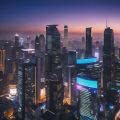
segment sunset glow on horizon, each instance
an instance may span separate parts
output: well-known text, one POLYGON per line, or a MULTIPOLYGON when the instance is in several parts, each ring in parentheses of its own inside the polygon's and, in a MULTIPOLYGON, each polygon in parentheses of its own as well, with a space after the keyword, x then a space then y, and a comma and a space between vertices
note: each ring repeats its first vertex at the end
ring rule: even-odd
POLYGON ((8 1, 10 0, 1 0, 0 3, 0 12, 1 16, 0 23, 0 32, 18 31, 22 32, 26 31, 27 32, 41 32, 45 31, 45 28, 47 24, 58 24, 59 26, 59 30, 63 32, 63 28, 64 24, 69 26, 69 31, 78 33, 80 32, 84 32, 86 27, 92 27, 94 32, 100 33, 103 32, 106 26, 106 17, 108 21, 108 26, 110 26, 115 32, 120 33, 120 23, 119 25, 120 18, 119 14, 120 10, 119 6, 120 2, 116 0, 102 0, 98 1, 94 0, 89 1, 87 0, 69 0, 63 1, 65 0, 58 1, 54 0, 48 1, 50 0, 35 0, 37 1, 31 0, 24 0, 18 1, 14 0, 8 1))

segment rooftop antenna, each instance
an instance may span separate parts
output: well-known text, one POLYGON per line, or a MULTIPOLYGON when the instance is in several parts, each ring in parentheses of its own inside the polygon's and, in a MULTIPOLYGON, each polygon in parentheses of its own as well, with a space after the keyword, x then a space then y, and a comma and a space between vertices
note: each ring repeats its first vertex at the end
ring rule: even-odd
POLYGON ((108 22, 106 17, 106 29, 108 26, 108 22))

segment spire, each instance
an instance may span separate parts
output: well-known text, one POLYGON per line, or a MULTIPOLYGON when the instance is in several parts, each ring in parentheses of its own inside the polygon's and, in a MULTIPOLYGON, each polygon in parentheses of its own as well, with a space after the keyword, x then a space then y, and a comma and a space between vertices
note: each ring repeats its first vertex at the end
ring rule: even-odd
POLYGON ((106 19, 106 29, 108 27, 107 18, 106 19))

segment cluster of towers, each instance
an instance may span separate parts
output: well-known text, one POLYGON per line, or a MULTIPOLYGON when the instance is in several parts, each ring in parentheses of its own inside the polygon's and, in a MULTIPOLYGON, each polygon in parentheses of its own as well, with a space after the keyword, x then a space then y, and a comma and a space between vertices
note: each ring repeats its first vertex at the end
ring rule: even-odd
POLYGON ((46 25, 46 39, 43 34, 36 36, 35 41, 30 41, 30 38, 28 37, 26 44, 21 44, 20 43, 20 39, 18 34, 15 35, 15 42, 8 42, 8 41, 4 43, 4 47, 0 51, 0 72, 1 70, 0 76, 4 76, 8 81, 6 83, 9 89, 11 97, 12 97, 16 94, 20 108, 22 108, 22 119, 24 120, 26 116, 26 110, 31 112, 35 105, 40 105, 44 103, 47 109, 56 114, 63 109, 63 104, 67 103, 68 104, 73 105, 77 104, 78 109, 80 113, 89 117, 93 118, 94 114, 94 111, 97 111, 97 104, 97 92, 99 88, 102 88, 105 92, 111 89, 115 84, 115 70, 120 68, 116 68, 115 59, 114 34, 113 30, 109 27, 106 28, 104 32, 103 60, 102 64, 93 56, 92 47, 93 43, 92 34, 92 27, 86 28, 86 42, 85 53, 84 58, 77 58, 77 51, 73 50, 69 51, 67 50, 68 36, 68 27, 66 24, 64 27, 64 44, 62 46, 61 35, 57 27, 59 25, 46 25), (29 45, 30 44, 28 48, 25 47, 25 45, 27 46, 27 41, 29 45), (35 48, 29 48, 32 44, 35 48), (85 102, 86 102, 87 106, 84 106, 85 102), (86 101, 82 99, 85 97, 86 101))

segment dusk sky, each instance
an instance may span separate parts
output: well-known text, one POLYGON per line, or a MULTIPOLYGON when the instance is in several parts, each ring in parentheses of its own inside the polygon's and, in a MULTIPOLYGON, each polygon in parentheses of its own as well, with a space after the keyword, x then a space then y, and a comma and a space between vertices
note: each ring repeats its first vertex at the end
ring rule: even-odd
POLYGON ((49 24, 57 24, 61 27, 58 28, 61 30, 63 29, 63 25, 68 25, 70 29, 71 32, 78 32, 82 31, 87 27, 91 26, 95 32, 100 32, 104 30, 106 21, 106 17, 108 20, 108 26, 109 26, 114 29, 115 32, 120 32, 120 0, 0 0, 0 31, 4 32, 5 31, 42 31, 44 30, 46 25, 49 24))

